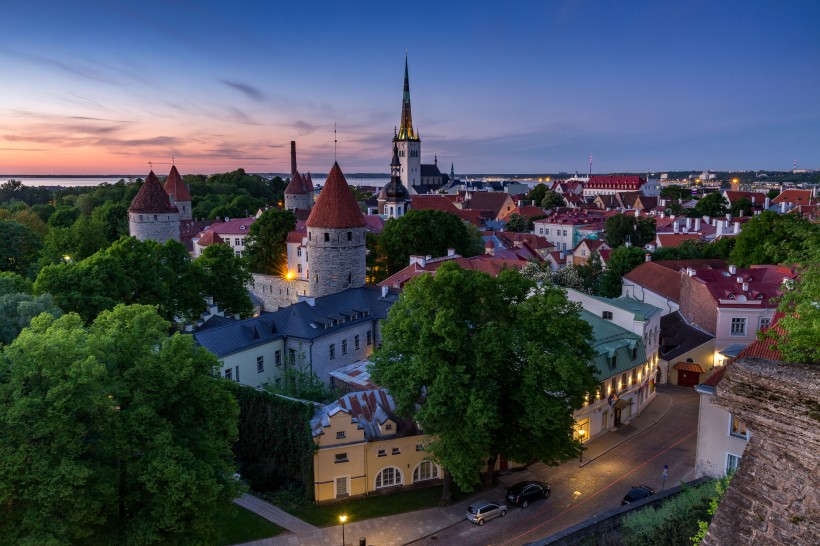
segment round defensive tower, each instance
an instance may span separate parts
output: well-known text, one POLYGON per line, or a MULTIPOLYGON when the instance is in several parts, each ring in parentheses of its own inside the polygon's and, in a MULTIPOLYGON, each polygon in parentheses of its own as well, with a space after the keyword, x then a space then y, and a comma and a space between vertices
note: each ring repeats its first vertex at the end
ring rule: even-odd
POLYGON ((179 224, 180 220, 178 208, 171 204, 168 194, 160 183, 155 174, 151 171, 128 209, 130 235, 142 241, 147 240, 152 240, 163 243, 171 239, 179 241, 180 237, 179 224))
POLYGON ((189 190, 187 186, 175 166, 173 164, 171 170, 165 183, 164 188, 169 197, 171 204, 177 206, 180 221, 192 221, 192 201, 189 190))

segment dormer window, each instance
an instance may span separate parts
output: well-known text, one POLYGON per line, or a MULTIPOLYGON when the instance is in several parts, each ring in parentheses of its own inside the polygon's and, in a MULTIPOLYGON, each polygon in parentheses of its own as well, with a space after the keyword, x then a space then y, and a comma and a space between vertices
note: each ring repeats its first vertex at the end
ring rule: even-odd
POLYGON ((731 300, 734 300, 736 297, 734 293, 729 293, 727 297, 731 300))
POLYGON ((239 229, 241 230, 245 230, 247 229, 245 225, 240 225, 239 229))

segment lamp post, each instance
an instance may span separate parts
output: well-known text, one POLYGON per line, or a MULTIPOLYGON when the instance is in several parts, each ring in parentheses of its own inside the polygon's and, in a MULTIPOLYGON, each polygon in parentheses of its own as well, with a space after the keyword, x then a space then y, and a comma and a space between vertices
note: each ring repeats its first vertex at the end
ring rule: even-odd
POLYGON ((579 462, 583 463, 583 440, 585 435, 585 431, 584 429, 580 429, 578 430, 578 434, 581 444, 581 448, 579 456, 579 462))
POLYGON ((345 540, 344 525, 347 519, 347 516, 343 514, 339 516, 339 520, 341 524, 342 528, 342 536, 343 540, 342 542, 342 546, 345 546, 345 540))

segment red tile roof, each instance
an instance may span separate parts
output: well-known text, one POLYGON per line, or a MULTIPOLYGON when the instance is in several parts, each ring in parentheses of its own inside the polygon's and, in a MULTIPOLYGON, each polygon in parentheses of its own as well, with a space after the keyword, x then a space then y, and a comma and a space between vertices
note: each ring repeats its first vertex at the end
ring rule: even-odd
POLYGON ((505 216, 512 211, 515 205, 508 193, 499 192, 472 192, 465 208, 491 211, 493 217, 498 218, 505 216))
POLYGON ((609 189, 627 191, 631 191, 639 190, 641 186, 645 183, 645 179, 639 176, 607 175, 593 175, 584 186, 585 189, 609 189))
POLYGON ((128 211, 135 213, 166 213, 170 212, 177 213, 178 211, 177 207, 171 204, 169 197, 153 171, 150 171, 148 176, 130 205, 128 211))
POLYGON ((682 362, 677 362, 672 368, 682 371, 689 371, 699 373, 705 373, 705 371, 700 365, 696 363, 682 362))
POLYGON ((495 257, 486 254, 469 258, 465 258, 458 256, 448 256, 427 260, 424 267, 417 263, 413 263, 381 282, 379 286, 397 287, 401 288, 409 281, 418 276, 425 274, 433 274, 442 264, 454 261, 463 269, 481 271, 495 277, 503 270, 509 268, 520 268, 527 264, 526 260, 495 257))
POLYGON ((301 244, 303 240, 307 235, 305 231, 291 231, 287 233, 286 243, 296 243, 301 244))
POLYGON ((772 200, 772 203, 778 204, 782 202, 787 203, 792 203, 796 205, 804 205, 813 204, 812 199, 812 194, 811 190, 805 190, 789 189, 782 192, 772 200))
POLYGON ((309 171, 303 178, 303 181, 305 189, 309 192, 314 192, 314 187, 312 181, 312 177, 309 171))
POLYGON ((205 247, 214 244, 224 243, 224 241, 218 234, 210 230, 206 230, 196 243, 201 247, 205 247))
POLYGON ((716 388, 723 378, 726 372, 731 365, 731 363, 724 366, 714 368, 712 374, 701 384, 710 386, 716 388))
POLYGON ((191 196, 188 188, 174 164, 172 167, 164 186, 165 191, 172 198, 172 202, 184 201, 186 202, 191 201, 191 196))
POLYGON ((437 195, 413 195, 411 198, 411 209, 420 210, 437 210, 457 215, 459 210, 447 196, 437 195))
POLYGON ((691 240, 700 240, 701 238, 699 234, 693 233, 659 233, 656 235, 659 247, 670 248, 678 248, 684 241, 691 240))
POLYGON ((624 276, 623 278, 647 289, 675 302, 680 302, 680 284, 681 274, 679 271, 665 267, 657 262, 644 262, 624 276))
POLYGON ((338 164, 335 162, 306 222, 306 227, 339 228, 365 227, 367 223, 349 186, 338 164))
POLYGON ((770 301, 782 294, 780 288, 784 278, 795 278, 795 273, 790 269, 785 267, 770 265, 756 265, 748 268, 737 268, 735 274, 730 274, 728 269, 705 269, 695 268, 694 280, 705 285, 718 307, 748 307, 747 302, 760 301, 759 308, 776 308, 779 303, 770 301))
POLYGON ((292 175, 291 179, 289 183, 284 192, 285 194, 290 195, 296 195, 307 194, 308 190, 304 181, 301 175, 296 170, 292 175))
POLYGON ((210 231, 223 236, 229 235, 236 236, 234 235, 244 236, 248 234, 251 225, 257 219, 254 217, 247 218, 236 218, 223 222, 216 222, 203 231, 201 236, 210 231))

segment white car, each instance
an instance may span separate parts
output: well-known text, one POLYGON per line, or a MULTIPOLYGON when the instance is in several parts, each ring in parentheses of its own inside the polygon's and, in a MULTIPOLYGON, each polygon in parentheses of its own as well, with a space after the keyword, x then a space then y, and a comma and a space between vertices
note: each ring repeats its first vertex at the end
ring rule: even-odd
POLYGON ((492 519, 498 516, 503 517, 507 514, 507 506, 503 504, 483 499, 471 503, 467 510, 467 519, 481 526, 487 520, 492 519))

